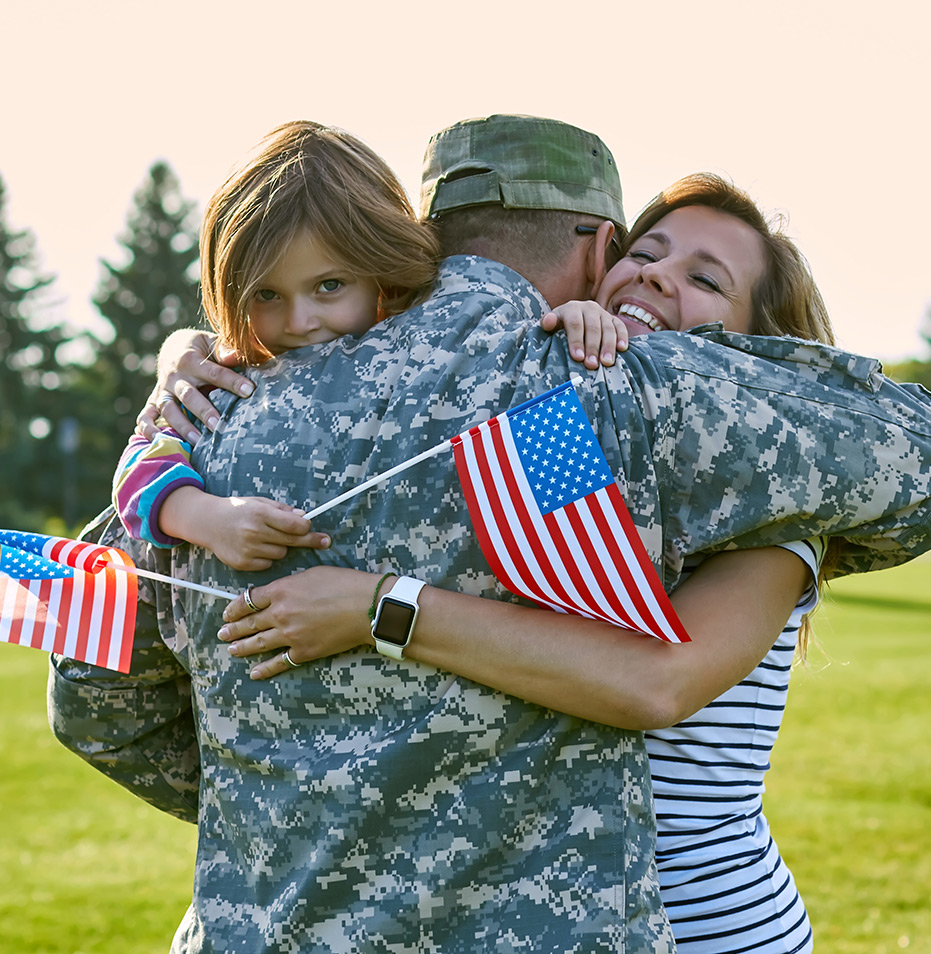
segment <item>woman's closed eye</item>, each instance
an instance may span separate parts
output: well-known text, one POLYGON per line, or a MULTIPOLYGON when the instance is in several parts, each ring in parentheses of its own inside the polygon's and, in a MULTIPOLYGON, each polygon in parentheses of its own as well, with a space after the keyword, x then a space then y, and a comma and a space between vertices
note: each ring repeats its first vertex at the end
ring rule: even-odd
POLYGON ((724 293, 718 282, 710 276, 702 274, 693 274, 691 277, 694 282, 705 287, 714 292, 719 293, 724 293))
POLYGON ((635 250, 628 251, 628 257, 635 259, 639 261, 652 263, 658 261, 657 256, 646 250, 639 249, 635 250))

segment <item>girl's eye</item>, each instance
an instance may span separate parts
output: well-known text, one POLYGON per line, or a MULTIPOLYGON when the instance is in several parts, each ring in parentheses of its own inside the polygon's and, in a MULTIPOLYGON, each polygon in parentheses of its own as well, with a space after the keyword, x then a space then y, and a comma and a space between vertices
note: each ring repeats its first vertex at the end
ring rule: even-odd
POLYGON ((336 292, 344 283, 338 279, 329 279, 321 282, 319 288, 325 292, 336 292))
POLYGON ((640 261, 649 262, 654 262, 658 260, 653 253, 645 250, 639 249, 637 250, 632 250, 628 253, 628 257, 636 259, 640 261))
POLYGON ((257 300, 264 302, 274 301, 278 297, 276 292, 272 289, 264 288, 257 291, 255 296, 257 300))

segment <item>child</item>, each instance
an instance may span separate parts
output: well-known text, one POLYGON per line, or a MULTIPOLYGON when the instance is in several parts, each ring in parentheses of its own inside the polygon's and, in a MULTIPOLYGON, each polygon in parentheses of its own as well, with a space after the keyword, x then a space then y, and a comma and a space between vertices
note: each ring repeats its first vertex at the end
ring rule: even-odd
MULTIPOLYGON (((390 169, 369 147, 342 130, 299 120, 274 129, 214 194, 207 208, 201 232, 201 278, 204 309, 221 345, 237 353, 243 365, 255 366, 290 349, 331 341, 345 334, 361 334, 379 320, 401 312, 426 297, 435 277, 439 249, 428 225, 418 223, 403 189, 390 169)), ((167 426, 153 444, 138 435, 131 438, 114 475, 113 503, 130 535, 167 548, 185 540, 210 548, 225 564, 240 570, 265 570, 290 547, 311 544, 310 525, 296 508, 264 498, 224 498, 205 493, 203 480, 190 465, 191 446, 167 426)))

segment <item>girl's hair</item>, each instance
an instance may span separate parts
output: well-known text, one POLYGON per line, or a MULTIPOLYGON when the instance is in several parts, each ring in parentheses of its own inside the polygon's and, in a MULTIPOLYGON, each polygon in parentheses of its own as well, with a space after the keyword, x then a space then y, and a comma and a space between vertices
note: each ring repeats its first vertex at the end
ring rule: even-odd
POLYGON ((784 222, 781 216, 770 222, 749 196, 722 177, 709 173, 698 173, 680 179, 653 199, 639 215, 624 243, 625 255, 630 246, 669 213, 678 208, 700 205, 731 215, 753 229, 761 237, 765 258, 765 272, 752 291, 752 333, 762 335, 791 336, 833 344, 834 334, 826 308, 805 259, 792 240, 783 233, 784 222))
MULTIPOLYGON (((634 242, 652 228, 666 215, 676 209, 696 205, 708 207, 732 216, 752 228, 761 237, 765 259, 764 273, 753 288, 751 297, 752 313, 751 334, 782 336, 788 335, 834 345, 834 335, 828 313, 805 258, 784 232, 784 220, 779 216, 771 223, 747 194, 722 177, 709 173, 698 173, 680 179, 653 199, 639 215, 622 245, 625 255, 634 242)), ((831 575, 838 561, 844 541, 831 536, 821 564, 818 582, 820 588, 831 575)), ((806 615, 799 630, 796 658, 804 662, 812 635, 810 619, 806 615)))
POLYGON ((291 241, 307 229, 341 265, 358 277, 374 279, 379 287, 378 320, 403 311, 426 297, 434 280, 439 256, 437 242, 429 224, 418 222, 402 186, 385 162, 364 143, 341 129, 298 120, 281 126, 269 133, 214 194, 206 210, 201 233, 201 276, 203 303, 208 320, 226 344, 237 350, 246 363, 258 364, 271 356, 251 335, 248 317, 252 298, 291 241))

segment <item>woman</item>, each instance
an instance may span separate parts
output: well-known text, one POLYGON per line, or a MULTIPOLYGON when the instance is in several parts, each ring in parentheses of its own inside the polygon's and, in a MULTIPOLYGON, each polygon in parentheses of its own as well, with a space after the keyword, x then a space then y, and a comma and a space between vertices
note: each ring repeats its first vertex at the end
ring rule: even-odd
MULTIPOLYGON (((656 776, 660 879, 680 951, 798 951, 811 949, 811 929, 791 878, 769 838, 760 805, 761 778, 777 727, 757 726, 759 711, 781 712, 798 618, 781 634, 790 617, 814 608, 820 544, 726 553, 705 560, 671 598, 693 641, 685 646, 673 646, 594 621, 427 588, 420 592, 420 615, 406 657, 574 715, 627 728, 651 730, 649 743, 656 776), (679 724, 741 681, 737 696, 720 700, 729 714, 709 730, 707 712, 679 724), (718 732, 741 737, 721 759, 704 755, 718 732), (730 754, 763 746, 751 764, 730 754), (721 798, 737 782, 741 797, 722 807, 721 798), (759 681, 767 686, 750 698, 746 687, 759 681), (734 904, 728 896, 748 887, 734 904)), ((715 177, 690 177, 656 199, 639 218, 625 244, 625 256, 604 278, 597 302, 637 333, 664 329, 684 331, 710 321, 722 321, 729 330, 788 333, 831 341, 823 304, 800 256, 787 239, 772 231, 748 197, 715 177)), ((230 604, 221 634, 235 656, 285 649, 253 667, 254 678, 278 675, 296 664, 371 643, 370 615, 377 583, 385 596, 397 581, 353 570, 318 567, 251 591, 252 612, 243 597, 230 604)), ((591 307, 579 303, 579 313, 591 315, 591 307)))

